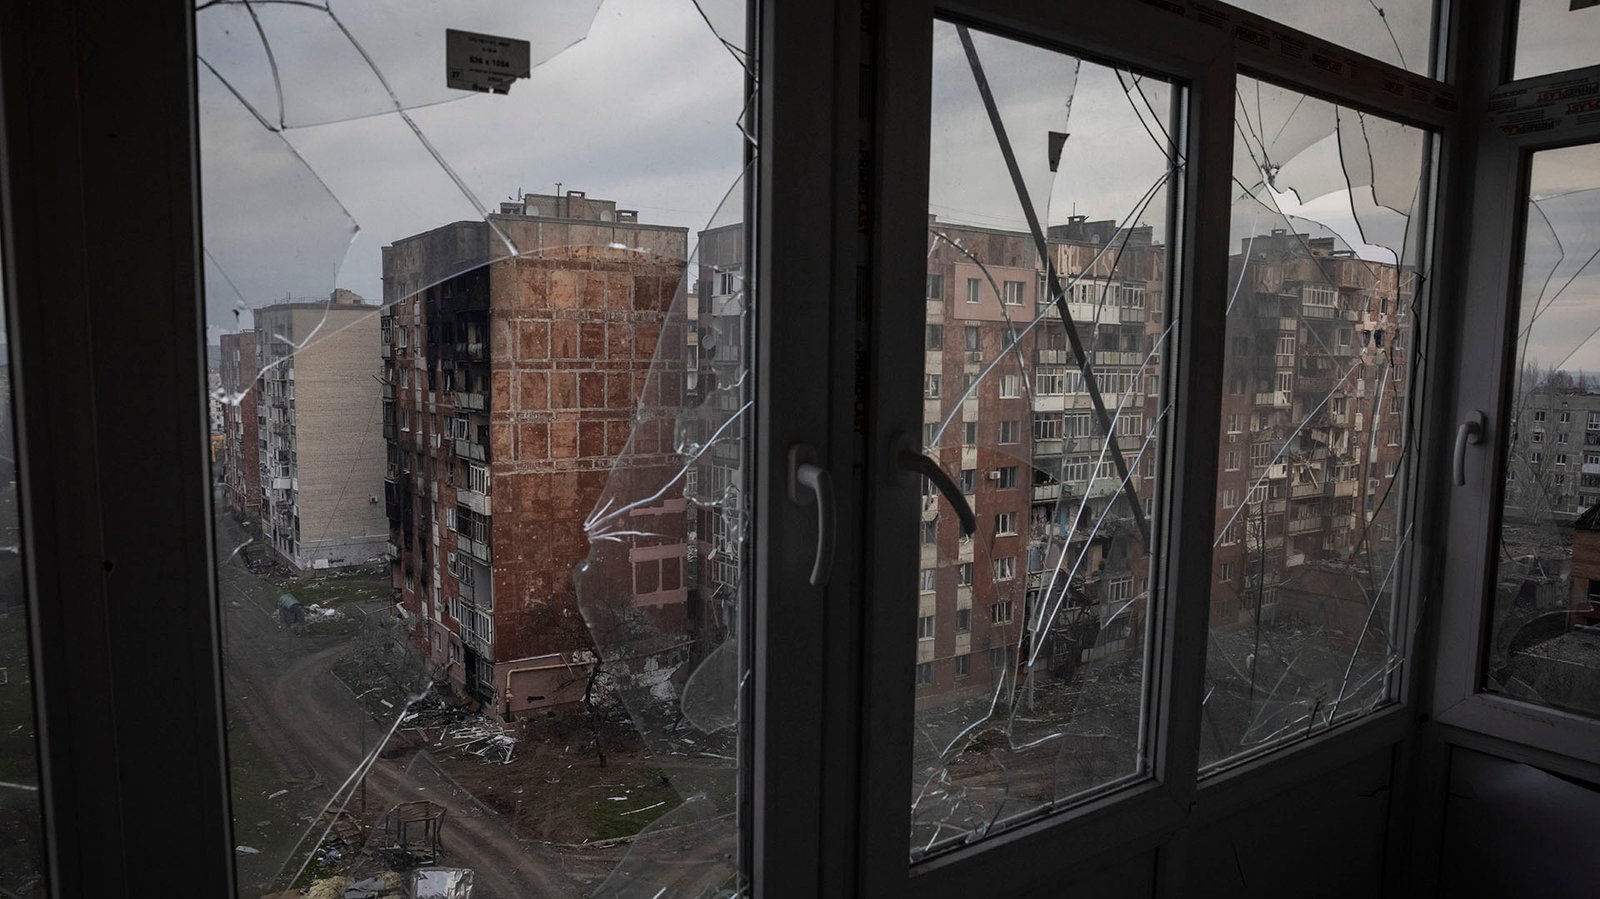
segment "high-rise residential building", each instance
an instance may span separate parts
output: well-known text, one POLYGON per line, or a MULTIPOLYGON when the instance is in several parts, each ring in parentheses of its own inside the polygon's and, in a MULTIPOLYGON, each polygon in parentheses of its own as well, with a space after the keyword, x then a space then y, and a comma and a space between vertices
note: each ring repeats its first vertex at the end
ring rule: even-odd
POLYGON ((259 444, 260 521, 264 539, 296 570, 320 569, 365 563, 382 558, 388 530, 377 488, 384 471, 377 308, 352 292, 338 289, 328 300, 290 301, 254 309, 255 358, 259 367, 255 390, 259 444))
POLYGON ((217 463, 226 506, 238 519, 254 519, 259 511, 261 487, 259 428, 257 418, 256 367, 256 336, 254 331, 246 331, 221 335, 219 360, 221 421, 223 430, 223 449, 217 463))
POLYGON ((1530 384, 1515 406, 1517 433, 1526 440, 1520 458, 1508 467, 1508 482, 1505 502, 1508 513, 1540 519, 1575 518, 1600 502, 1600 391, 1588 376, 1559 372, 1539 374, 1530 372, 1525 378, 1530 384))
POLYGON ((1261 610, 1263 617, 1279 614, 1359 635, 1368 614, 1372 568, 1377 565, 1379 582, 1400 538, 1396 526, 1407 407, 1413 281, 1389 265, 1377 265, 1335 245, 1334 239, 1281 230, 1246 238, 1231 262, 1230 283, 1240 285, 1229 308, 1222 402, 1224 440, 1219 453, 1217 529, 1212 597, 1213 626, 1225 626, 1261 610))
MULTIPOLYGON (((1142 652, 1150 574, 1149 540, 1136 534, 1153 515, 1161 453, 1162 352, 1171 345, 1165 307, 1167 253, 1146 226, 1120 231, 1118 223, 1077 216, 1047 231, 1047 250, 1100 397, 1097 407, 1040 265, 1034 240, 1025 233, 930 221, 922 446, 956 482, 977 515, 977 534, 965 539, 930 487, 923 512, 916 684, 924 703, 993 692, 997 680, 1018 670, 1018 647, 1058 678, 1093 660, 1142 652)), ((1389 496, 1401 474, 1406 406, 1412 284, 1395 271, 1336 248, 1333 239, 1276 231, 1245 240, 1229 280, 1240 286, 1229 309, 1211 603, 1212 627, 1224 630, 1281 614, 1356 636, 1369 601, 1357 581, 1393 558, 1398 499, 1389 496)), ((1571 470, 1576 474, 1581 441, 1572 437, 1571 470)), ((1573 474, 1573 501, 1583 496, 1573 474)))
MULTIPOLYGON (((670 464, 674 434, 633 430, 667 314, 685 276, 687 229, 640 223, 636 213, 570 190, 563 195, 528 194, 483 221, 459 222, 400 240, 383 249, 384 309, 381 325, 384 436, 387 440, 385 503, 395 588, 435 672, 490 709, 510 715, 581 699, 591 642, 574 587, 573 571, 590 553, 585 525, 619 456, 628 451, 630 465, 670 464)), ((627 512, 634 576, 629 605, 679 615, 685 600, 685 502, 680 488, 657 504, 627 512)))
POLYGON ((1018 649, 1040 645, 1040 657, 1049 671, 1067 677, 1082 662, 1136 648, 1141 631, 1148 574, 1142 542, 1120 539, 1133 524, 1132 497, 1148 512, 1154 452, 1140 453, 1158 395, 1156 339, 1161 330, 1165 250, 1152 244, 1150 228, 1134 229, 1119 255, 1103 252, 1117 225, 1077 216, 1049 231, 1047 245, 1079 338, 1092 360, 1096 385, 1129 469, 1127 486, 1103 448, 1105 434, 1029 234, 931 221, 926 320, 922 447, 955 479, 977 516, 977 532, 968 539, 930 491, 923 512, 916 683, 921 699, 993 692, 994 684, 1019 664, 1018 649), (1060 607, 1044 633, 1021 637, 1044 603, 1060 607))

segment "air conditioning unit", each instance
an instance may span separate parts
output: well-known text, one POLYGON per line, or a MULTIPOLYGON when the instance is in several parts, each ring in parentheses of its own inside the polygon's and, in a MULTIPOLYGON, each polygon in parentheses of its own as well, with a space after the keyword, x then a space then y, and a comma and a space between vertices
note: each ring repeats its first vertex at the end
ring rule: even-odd
POLYGON ((1000 470, 993 470, 988 472, 987 476, 989 480, 996 481, 1000 479, 1000 470))

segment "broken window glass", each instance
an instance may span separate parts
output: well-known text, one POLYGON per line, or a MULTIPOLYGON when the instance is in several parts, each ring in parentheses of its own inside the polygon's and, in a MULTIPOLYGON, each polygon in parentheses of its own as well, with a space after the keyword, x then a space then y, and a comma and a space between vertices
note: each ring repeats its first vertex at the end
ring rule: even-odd
POLYGON ((965 337, 926 351, 924 372, 947 386, 924 400, 925 452, 947 475, 976 515, 976 533, 965 533, 953 505, 927 481, 919 513, 924 535, 918 577, 911 851, 913 859, 972 841, 1091 794, 1147 777, 1145 685, 1157 466, 1169 406, 1158 377, 1176 328, 1168 301, 1169 202, 1183 163, 1169 134, 1179 92, 1167 82, 946 23, 935 23, 932 85, 929 283, 964 285, 957 291, 930 292, 925 322, 965 337))
MULTIPOLYGON (((8 358, 0 358, 0 376, 5 382, 0 394, 0 895, 27 897, 47 895, 33 680, 15 457, 15 435, 8 358)), ((6 333, 5 312, 0 308, 0 334, 6 333)), ((9 344, 0 344, 1 354, 9 344)))
POLYGON ((1235 165, 1219 462, 1201 763, 1212 767, 1322 730, 1388 703, 1410 639, 1398 593, 1411 536, 1406 507, 1411 423, 1415 421, 1423 287, 1419 233, 1428 148, 1425 132, 1242 76, 1235 95, 1235 165))
POLYGON ((209 1, 196 6, 208 340, 212 347, 218 569, 239 895, 400 885, 400 872, 422 863, 489 896, 736 895, 745 885, 740 851, 742 626, 750 545, 747 493, 753 303, 745 283, 744 207, 753 147, 744 2, 654 3, 638 0, 595 1, 387 4, 209 1))
POLYGON ((1519 0, 1517 6, 1513 77, 1519 79, 1591 66, 1600 62, 1600 5, 1593 0, 1519 0))
POLYGON ((1307 3, 1302 0, 1233 0, 1233 5, 1382 61, 1419 74, 1432 74, 1436 0, 1338 0, 1334 2, 1307 3))
POLYGON ((1600 231, 1595 212, 1600 196, 1600 146, 1592 144, 1536 152, 1532 155, 1514 355, 1506 372, 1512 384, 1504 445, 1505 482, 1502 496, 1485 679, 1486 690, 1514 698, 1591 715, 1600 715, 1600 379, 1600 349, 1593 338, 1600 332, 1600 275, 1593 263, 1600 250, 1600 231), (1570 455, 1534 450, 1545 442, 1574 447, 1570 455))

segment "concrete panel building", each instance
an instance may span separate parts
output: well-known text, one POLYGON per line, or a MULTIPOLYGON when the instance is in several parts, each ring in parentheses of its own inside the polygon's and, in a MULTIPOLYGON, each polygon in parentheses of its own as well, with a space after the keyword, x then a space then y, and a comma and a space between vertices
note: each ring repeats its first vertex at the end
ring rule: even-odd
POLYGON ((298 571, 362 564, 381 558, 388 535, 380 491, 384 473, 378 309, 353 293, 339 289, 328 300, 284 302, 255 310, 256 357, 261 368, 256 384, 260 449, 261 532, 280 557, 298 571))

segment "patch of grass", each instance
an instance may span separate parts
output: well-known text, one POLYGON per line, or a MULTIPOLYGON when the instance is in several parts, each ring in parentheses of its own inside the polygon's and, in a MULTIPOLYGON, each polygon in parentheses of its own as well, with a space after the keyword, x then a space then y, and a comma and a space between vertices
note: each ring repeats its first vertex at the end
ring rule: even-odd
POLYGON ((367 606, 389 602, 392 591, 391 577, 387 569, 356 569, 325 574, 310 574, 282 583, 283 592, 292 593, 308 610, 307 634, 315 635, 346 635, 354 631, 367 606), (309 609, 312 604, 340 611, 340 615, 331 619, 321 619, 310 616, 309 609))
POLYGON ((661 779, 659 770, 647 768, 636 772, 638 783, 622 787, 600 784, 589 787, 584 810, 584 818, 594 832, 594 839, 599 840, 633 836, 664 814, 679 805, 681 800, 675 791, 661 779))

